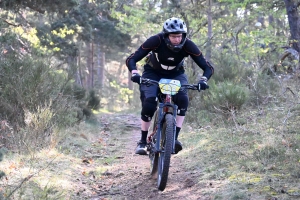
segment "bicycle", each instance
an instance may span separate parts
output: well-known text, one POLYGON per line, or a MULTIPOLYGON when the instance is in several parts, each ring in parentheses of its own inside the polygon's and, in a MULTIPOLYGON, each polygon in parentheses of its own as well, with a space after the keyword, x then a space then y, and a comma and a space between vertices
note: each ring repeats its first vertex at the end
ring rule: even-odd
POLYGON ((154 115, 153 126, 152 132, 148 134, 147 139, 147 151, 149 151, 150 164, 150 174, 155 178, 157 178, 157 186, 159 190, 163 191, 165 188, 167 183, 170 163, 171 158, 171 154, 175 154, 175 143, 176 125, 177 105, 172 102, 172 95, 178 94, 178 91, 185 89, 198 90, 198 85, 181 85, 180 82, 181 81, 169 79, 161 79, 160 81, 150 80, 152 79, 141 78, 141 84, 157 84, 160 90, 158 96, 159 100, 158 107, 154 115))

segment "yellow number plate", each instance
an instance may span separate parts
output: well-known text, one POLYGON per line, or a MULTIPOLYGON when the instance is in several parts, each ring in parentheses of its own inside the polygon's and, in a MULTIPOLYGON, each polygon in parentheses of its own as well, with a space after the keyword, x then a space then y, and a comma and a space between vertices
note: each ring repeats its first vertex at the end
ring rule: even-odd
POLYGON ((159 87, 162 93, 164 94, 168 94, 173 95, 177 94, 181 86, 180 81, 171 79, 161 79, 159 82, 159 87))

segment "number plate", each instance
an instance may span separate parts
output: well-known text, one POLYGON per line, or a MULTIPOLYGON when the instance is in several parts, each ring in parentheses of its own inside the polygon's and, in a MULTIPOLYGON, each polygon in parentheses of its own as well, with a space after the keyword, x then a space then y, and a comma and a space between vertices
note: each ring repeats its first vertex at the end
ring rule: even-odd
POLYGON ((159 87, 162 93, 164 94, 168 94, 173 95, 177 94, 181 86, 180 81, 171 79, 161 79, 159 82, 159 87))

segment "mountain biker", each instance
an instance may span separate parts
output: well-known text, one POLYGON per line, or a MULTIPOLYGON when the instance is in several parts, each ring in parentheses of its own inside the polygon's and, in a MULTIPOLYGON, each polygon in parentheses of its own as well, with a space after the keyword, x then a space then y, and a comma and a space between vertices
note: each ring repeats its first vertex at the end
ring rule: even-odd
MULTIPOLYGON (((136 63, 145 57, 146 62, 142 76, 143 78, 147 78, 158 81, 163 78, 179 80, 183 84, 188 84, 188 80, 183 66, 185 57, 191 56, 193 60, 203 71, 203 75, 200 79, 198 85, 198 90, 204 90, 208 88, 207 82, 214 72, 214 68, 204 57, 202 53, 196 45, 190 39, 186 37, 187 33, 187 28, 185 22, 178 18, 173 17, 166 20, 163 25, 163 31, 150 37, 133 53, 126 59, 126 65, 131 73, 131 80, 136 83, 140 84, 141 77, 137 69, 136 63)), ((157 100, 158 85, 152 85, 148 86, 141 83, 140 88, 140 99, 142 104, 141 117, 141 138, 136 148, 135 154, 145 155, 147 154, 146 147, 148 130, 150 126, 150 122, 157 108, 157 100)), ((178 107, 176 121, 175 150, 175 154, 182 150, 182 145, 178 140, 178 136, 181 129, 188 106, 189 100, 187 95, 187 91, 181 91, 172 98, 174 102, 178 107)))

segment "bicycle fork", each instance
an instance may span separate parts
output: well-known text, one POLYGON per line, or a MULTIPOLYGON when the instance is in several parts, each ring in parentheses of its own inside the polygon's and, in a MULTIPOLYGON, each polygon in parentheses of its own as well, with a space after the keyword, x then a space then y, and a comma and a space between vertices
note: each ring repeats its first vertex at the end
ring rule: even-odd
MULTIPOLYGON (((177 110, 178 106, 169 102, 165 102, 163 103, 159 103, 158 112, 158 120, 154 130, 153 131, 149 136, 148 138, 149 142, 152 138, 153 137, 155 137, 156 142, 155 143, 155 148, 151 148, 155 150, 154 154, 164 150, 162 149, 160 149, 161 135, 156 133, 161 133, 161 132, 163 128, 163 120, 166 114, 172 114, 173 116, 174 121, 173 122, 173 140, 172 145, 173 143, 172 150, 173 155, 175 152, 175 145, 176 127, 176 122, 177 110)), ((167 98, 166 101, 168 100, 167 98)))

